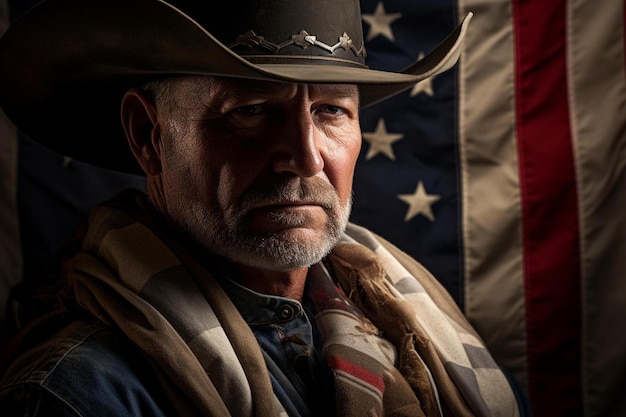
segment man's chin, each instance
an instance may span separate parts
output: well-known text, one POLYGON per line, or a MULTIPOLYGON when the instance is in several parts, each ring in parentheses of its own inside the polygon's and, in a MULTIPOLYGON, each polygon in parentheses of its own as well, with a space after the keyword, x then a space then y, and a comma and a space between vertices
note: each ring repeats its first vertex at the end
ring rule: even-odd
POLYGON ((257 241, 263 241, 270 239, 284 245, 292 245, 304 247, 316 247, 324 244, 324 243, 328 238, 328 232, 304 226, 298 226, 296 227, 286 227, 267 233, 261 234, 262 237, 257 241))
POLYGON ((302 238, 306 238, 305 234, 320 235, 328 230, 330 218, 326 210, 318 206, 289 206, 280 208, 272 207, 256 209, 250 212, 245 215, 241 224, 245 225, 245 234, 260 236, 272 235, 283 236, 287 239, 291 239, 291 235, 295 234, 296 239, 302 234, 302 238))
POLYGON ((235 262, 262 269, 282 271, 286 271, 309 267, 323 259, 330 251, 336 242, 332 239, 321 239, 309 230, 303 230, 298 227, 274 233, 268 236, 247 240, 246 244, 230 250, 223 255, 235 262))

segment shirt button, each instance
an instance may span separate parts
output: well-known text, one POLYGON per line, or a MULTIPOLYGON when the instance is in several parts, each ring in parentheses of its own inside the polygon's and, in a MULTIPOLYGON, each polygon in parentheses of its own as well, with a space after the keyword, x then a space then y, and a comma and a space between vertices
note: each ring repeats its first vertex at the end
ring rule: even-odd
POLYGON ((291 320, 297 316, 298 312, 298 310, 293 306, 289 304, 284 304, 279 307, 277 314, 277 319, 281 321, 287 321, 291 320))

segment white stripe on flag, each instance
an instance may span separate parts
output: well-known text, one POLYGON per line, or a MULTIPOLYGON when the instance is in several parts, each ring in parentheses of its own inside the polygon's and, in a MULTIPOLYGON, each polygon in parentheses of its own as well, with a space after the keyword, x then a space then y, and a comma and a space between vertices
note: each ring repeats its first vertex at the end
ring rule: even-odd
POLYGON ((525 314, 522 239, 520 227, 520 201, 517 150, 515 133, 514 62, 511 4, 509 0, 490 1, 467 0, 458 2, 461 17, 470 10, 475 13, 460 63, 459 103, 459 137, 463 178, 463 242, 465 255, 465 311, 469 319, 483 337, 497 362, 515 375, 522 385, 526 384, 525 314))
POLYGON ((568 61, 571 119, 578 182, 581 240, 581 265, 583 285, 583 403, 586 416, 622 415, 626 412, 623 394, 626 371, 626 334, 623 329, 626 318, 626 283, 624 276, 626 269, 626 75, 624 49, 624 3, 616 0, 575 0, 568 3, 568 61), (619 401, 623 402, 620 410, 612 409, 619 401))

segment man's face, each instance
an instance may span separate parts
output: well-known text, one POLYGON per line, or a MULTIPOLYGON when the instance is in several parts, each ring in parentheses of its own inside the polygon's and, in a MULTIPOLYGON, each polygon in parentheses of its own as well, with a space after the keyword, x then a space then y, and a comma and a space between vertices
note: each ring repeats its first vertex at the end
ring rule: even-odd
POLYGON ((264 269, 285 271, 308 266, 318 261, 330 251, 344 231, 350 213, 353 174, 361 143, 358 115, 358 94, 356 86, 287 84, 239 80, 211 77, 178 78, 168 90, 172 95, 167 106, 159 106, 158 117, 161 133, 160 155, 162 172, 155 180, 162 185, 161 198, 165 210, 175 223, 202 246, 235 262, 264 269))

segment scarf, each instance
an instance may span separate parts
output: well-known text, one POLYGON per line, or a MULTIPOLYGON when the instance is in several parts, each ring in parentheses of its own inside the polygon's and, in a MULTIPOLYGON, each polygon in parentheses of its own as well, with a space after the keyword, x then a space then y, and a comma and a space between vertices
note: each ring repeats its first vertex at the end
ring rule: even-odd
MULTIPOLYGON (((327 268, 312 267, 310 275, 329 272, 338 285, 319 284, 313 292, 316 306, 315 319, 322 335, 324 356, 335 377, 337 412, 340 417, 385 416, 491 415, 518 416, 516 403, 508 383, 479 338, 447 293, 421 265, 375 234, 351 223, 344 237, 327 258, 327 268)), ((120 330, 151 359, 155 371, 178 415, 233 416, 287 416, 274 393, 262 353, 250 329, 212 274, 160 225, 143 193, 128 192, 92 210, 81 249, 71 261, 66 277, 76 302, 100 320, 120 330)))

